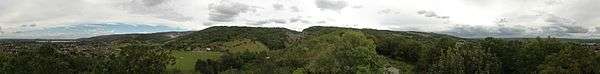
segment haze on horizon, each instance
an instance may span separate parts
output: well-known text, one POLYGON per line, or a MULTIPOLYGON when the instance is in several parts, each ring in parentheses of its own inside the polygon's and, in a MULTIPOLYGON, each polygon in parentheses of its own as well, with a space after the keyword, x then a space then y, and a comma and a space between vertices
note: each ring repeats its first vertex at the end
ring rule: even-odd
POLYGON ((298 31, 311 26, 330 26, 360 28, 368 28, 399 31, 419 31, 440 33, 469 38, 492 37, 502 37, 506 38, 548 36, 564 38, 600 38, 600 4, 600 0, 377 0, 373 1, 367 0, 0 0, 0 39, 19 38, 37 38, 50 39, 81 38, 102 35, 130 33, 150 33, 155 32, 200 30, 213 26, 240 26, 263 27, 282 27, 298 31))

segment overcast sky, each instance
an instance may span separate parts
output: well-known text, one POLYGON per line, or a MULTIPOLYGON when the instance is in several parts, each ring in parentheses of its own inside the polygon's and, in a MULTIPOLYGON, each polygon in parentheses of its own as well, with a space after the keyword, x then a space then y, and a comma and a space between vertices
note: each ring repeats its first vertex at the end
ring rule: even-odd
POLYGON ((265 27, 283 27, 298 31, 311 26, 332 26, 402 31, 420 31, 441 33, 464 37, 524 37, 549 36, 567 38, 600 38, 600 4, 600 0, 0 0, 0 38, 74 38, 89 37, 99 35, 130 33, 144 33, 168 31, 179 31, 200 30, 212 26, 242 26, 265 27))

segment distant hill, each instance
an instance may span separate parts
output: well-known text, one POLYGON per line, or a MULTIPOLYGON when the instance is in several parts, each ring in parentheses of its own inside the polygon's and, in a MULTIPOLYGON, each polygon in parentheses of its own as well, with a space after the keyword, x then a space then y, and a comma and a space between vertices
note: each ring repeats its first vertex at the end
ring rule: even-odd
MULTIPOLYGON (((437 39, 446 38, 469 41, 483 39, 481 38, 464 38, 443 34, 428 32, 406 31, 394 31, 386 30, 364 29, 322 26, 315 26, 304 29, 300 32, 284 28, 249 27, 229 26, 213 26, 215 27, 210 27, 203 30, 195 31, 167 32, 137 34, 124 34, 106 35, 87 38, 73 39, 0 39, 0 43, 27 42, 61 41, 75 41, 110 44, 131 43, 139 43, 160 44, 177 49, 192 49, 213 46, 215 42, 225 43, 226 42, 247 39, 265 44, 270 49, 281 49, 286 48, 289 44, 296 43, 304 39, 340 30, 349 30, 360 31, 370 36, 377 43, 392 38, 398 38, 396 37, 411 39, 419 41, 431 41, 437 39)), ((585 43, 600 43, 600 39, 559 39, 565 41, 585 43)), ((525 40, 531 38, 503 38, 509 40, 525 40)))
POLYGON ((76 39, 82 41, 103 42, 129 42, 134 41, 150 43, 159 43, 159 44, 170 40, 181 36, 187 35, 193 32, 191 31, 184 31, 180 32, 161 32, 157 33, 139 34, 123 34, 109 35, 97 36, 95 37, 76 39))
POLYGON ((293 39, 293 37, 299 34, 298 32, 284 28, 267 28, 249 27, 245 27, 223 26, 215 26, 202 30, 191 33, 191 34, 178 37, 167 42, 166 45, 172 47, 179 49, 190 49, 201 47, 207 47, 208 44, 215 42, 226 42, 241 39, 249 39, 261 42, 263 43, 271 49, 281 49, 285 48, 287 43, 293 39))
POLYGON ((315 26, 303 30, 303 34, 304 33, 307 35, 313 35, 324 34, 339 30, 355 30, 363 32, 377 37, 399 37, 418 38, 437 38, 444 37, 458 39, 463 39, 461 38, 449 35, 427 32, 408 31, 395 31, 385 30, 367 29, 363 29, 349 28, 335 27, 319 26, 315 26))

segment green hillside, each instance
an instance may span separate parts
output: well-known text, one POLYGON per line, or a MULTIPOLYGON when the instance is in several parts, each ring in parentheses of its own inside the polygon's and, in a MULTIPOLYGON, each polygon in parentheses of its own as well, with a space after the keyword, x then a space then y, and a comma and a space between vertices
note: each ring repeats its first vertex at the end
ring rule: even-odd
POLYGON ((285 48, 291 39, 291 35, 299 34, 297 32, 283 28, 264 28, 242 27, 235 27, 219 26, 215 26, 217 27, 212 27, 199 31, 194 32, 188 35, 178 37, 174 39, 167 42, 166 45, 174 48, 181 49, 189 50, 193 49, 210 47, 209 44, 216 42, 227 42, 232 41, 238 39, 248 39, 258 41, 263 43, 269 47, 269 49, 281 49, 285 48))

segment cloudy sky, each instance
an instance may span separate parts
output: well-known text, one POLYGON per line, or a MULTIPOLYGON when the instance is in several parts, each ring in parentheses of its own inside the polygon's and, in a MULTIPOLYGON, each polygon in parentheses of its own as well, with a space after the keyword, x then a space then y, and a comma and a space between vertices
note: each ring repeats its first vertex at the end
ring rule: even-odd
POLYGON ((79 38, 111 34, 136 33, 145 33, 171 31, 181 31, 200 30, 213 26, 241 26, 264 27, 283 27, 298 31, 311 26, 332 26, 402 31, 420 31, 441 33, 464 37, 524 37, 549 36, 565 38, 600 38, 600 4, 600 0, 0 0, 0 38, 79 38))

